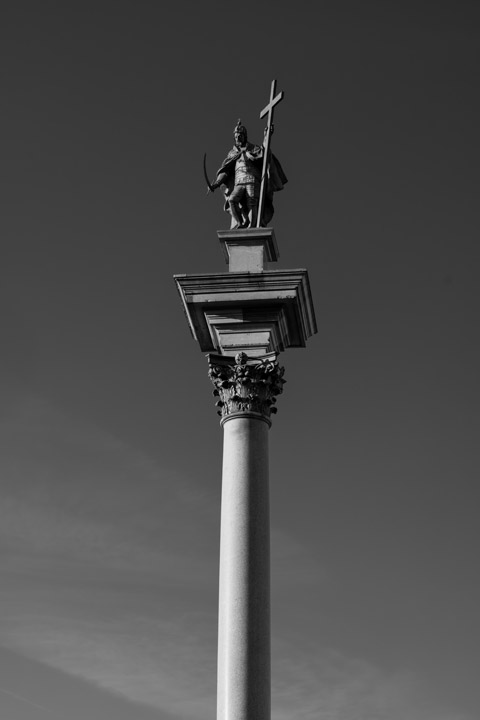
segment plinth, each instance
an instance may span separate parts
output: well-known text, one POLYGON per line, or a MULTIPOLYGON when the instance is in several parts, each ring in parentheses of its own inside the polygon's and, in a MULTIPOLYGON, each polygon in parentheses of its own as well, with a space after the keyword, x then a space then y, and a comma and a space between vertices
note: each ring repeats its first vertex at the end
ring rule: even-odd
POLYGON ((272 228, 255 229, 223 231, 218 233, 229 267, 229 273, 176 275, 175 279, 192 333, 203 351, 208 353, 209 373, 224 434, 222 484, 217 690, 217 720, 270 720, 270 543, 268 438, 272 415, 276 413, 276 399, 283 389, 283 370, 277 360, 279 352, 294 347, 304 347, 308 338, 317 330, 307 270, 272 270, 268 264, 278 261, 278 249, 272 228))

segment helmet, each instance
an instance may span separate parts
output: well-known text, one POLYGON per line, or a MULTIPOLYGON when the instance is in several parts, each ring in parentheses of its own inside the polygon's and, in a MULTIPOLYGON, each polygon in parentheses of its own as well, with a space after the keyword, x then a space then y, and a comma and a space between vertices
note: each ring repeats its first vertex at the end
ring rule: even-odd
POLYGON ((247 131, 246 127, 242 124, 240 119, 239 119, 234 129, 234 135, 242 131, 244 135, 247 140, 247 131))

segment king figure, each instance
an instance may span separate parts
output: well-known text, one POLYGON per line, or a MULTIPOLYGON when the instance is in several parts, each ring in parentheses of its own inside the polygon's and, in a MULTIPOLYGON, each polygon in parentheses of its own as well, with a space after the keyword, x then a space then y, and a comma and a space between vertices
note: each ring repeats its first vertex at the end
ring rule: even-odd
POLYGON ((262 146, 249 143, 246 128, 239 119, 234 129, 234 145, 223 162, 217 173, 215 181, 209 186, 212 191, 219 187, 224 186, 225 203, 224 208, 231 216, 231 229, 253 228, 257 226, 267 226, 272 219, 274 211, 273 202, 273 193, 282 189, 288 180, 277 158, 267 148, 267 134, 271 134, 272 127, 266 129, 264 142, 262 146), (260 211, 262 216, 258 218, 262 179, 265 187, 263 206, 260 211), (265 178, 261 177, 265 169, 265 178))

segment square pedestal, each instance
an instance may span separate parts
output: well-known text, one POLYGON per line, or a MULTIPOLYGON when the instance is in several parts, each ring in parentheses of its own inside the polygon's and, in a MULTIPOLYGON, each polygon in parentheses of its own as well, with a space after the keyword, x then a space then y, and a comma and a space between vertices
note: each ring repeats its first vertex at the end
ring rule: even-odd
POLYGON ((229 272, 262 272, 268 262, 278 261, 279 253, 273 228, 249 228, 217 232, 227 262, 229 266, 229 272))

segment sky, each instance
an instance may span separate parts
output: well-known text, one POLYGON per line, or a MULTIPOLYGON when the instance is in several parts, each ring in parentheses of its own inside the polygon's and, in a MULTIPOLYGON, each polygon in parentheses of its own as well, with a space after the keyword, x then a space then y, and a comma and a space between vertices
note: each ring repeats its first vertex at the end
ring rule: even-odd
POLYGON ((232 145, 234 124, 241 118, 255 143, 264 135, 259 113, 268 100, 272 78, 286 96, 277 108, 272 146, 290 181, 276 197, 273 225, 280 251, 279 268, 308 268, 319 328, 305 349, 292 349, 281 356, 287 382, 270 433, 272 524, 272 720, 476 720, 480 717, 479 548, 479 313, 480 15, 475 2, 275 2, 66 2, 26 0, 3 7, 0 34, 1 112, 0 319, 2 350, 0 357, 0 720, 211 720, 215 710, 217 601, 222 437, 204 357, 189 331, 172 275, 227 271, 216 231, 230 226, 219 193, 207 196, 202 170, 204 152, 211 176, 232 145))

